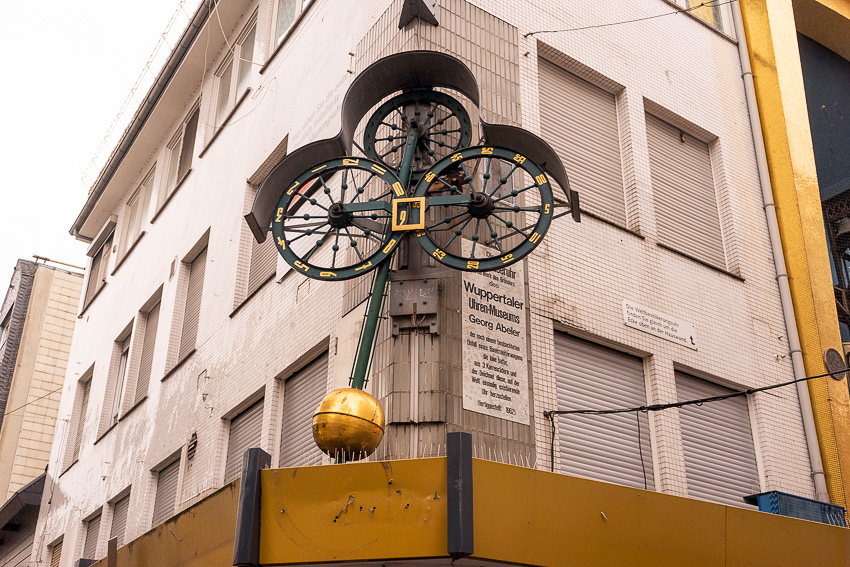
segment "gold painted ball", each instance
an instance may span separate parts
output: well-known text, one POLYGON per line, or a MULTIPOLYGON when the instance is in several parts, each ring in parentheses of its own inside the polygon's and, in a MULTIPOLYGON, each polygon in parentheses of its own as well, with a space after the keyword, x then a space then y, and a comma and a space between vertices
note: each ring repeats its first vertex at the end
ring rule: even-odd
POLYGON ((358 460, 369 455, 377 448, 384 434, 384 412, 379 402, 367 392, 353 388, 341 388, 328 393, 319 404, 313 417, 312 428, 315 443, 324 452, 332 457, 343 458, 347 461, 358 460))

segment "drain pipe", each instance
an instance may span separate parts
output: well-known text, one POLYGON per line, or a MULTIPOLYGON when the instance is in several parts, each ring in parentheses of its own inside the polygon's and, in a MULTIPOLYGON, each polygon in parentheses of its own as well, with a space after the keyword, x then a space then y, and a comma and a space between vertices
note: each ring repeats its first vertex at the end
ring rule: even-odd
MULTIPOLYGON (((731 6, 742 68, 742 72, 754 142, 765 212, 777 276, 776 276, 786 328, 794 376, 797 380, 806 377, 800 342, 781 241, 767 162, 762 129, 756 99, 746 37, 744 32, 740 7, 738 2, 731 2, 731 6)), ((798 382, 796 385, 811 466, 811 473, 815 486, 817 500, 830 503, 807 382, 798 382)))

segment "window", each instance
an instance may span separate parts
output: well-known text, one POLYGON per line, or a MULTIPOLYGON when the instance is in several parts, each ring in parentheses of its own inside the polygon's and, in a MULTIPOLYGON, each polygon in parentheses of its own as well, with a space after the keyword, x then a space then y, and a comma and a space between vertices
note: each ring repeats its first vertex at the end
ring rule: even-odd
POLYGON ((251 241, 251 250, 247 291, 247 296, 251 295, 273 276, 276 272, 278 252, 273 239, 270 235, 264 242, 260 243, 255 240, 252 236, 251 241))
POLYGON ((82 437, 91 388, 92 372, 90 369, 86 374, 77 384, 74 408, 72 414, 69 441, 72 443, 69 455, 66 459, 66 468, 69 467, 78 460, 81 446, 82 437))
POLYGON ((97 547, 98 543, 101 519, 101 515, 99 512, 98 514, 86 522, 86 532, 82 557, 86 559, 98 559, 97 552, 97 547))
POLYGON ((188 281, 185 305, 183 313, 182 324, 177 360, 178 364, 195 350, 197 336, 207 254, 207 248, 204 248, 188 265, 188 281))
POLYGON ((684 4, 685 8, 691 9, 689 13, 704 21, 718 30, 723 31, 721 12, 721 5, 717 3, 706 2, 705 0, 680 0, 680 4, 684 4))
POLYGON ((61 539, 55 543, 50 546, 50 567, 59 567, 61 558, 63 540, 61 539))
MULTIPOLYGON (((560 450, 560 471, 564 473, 639 488, 654 489, 654 479, 648 420, 644 414, 622 413, 602 415, 562 415, 557 418, 560 450)), ((558 409, 615 408, 643 406, 647 404, 642 359, 562 333, 555 333, 554 340, 558 409)))
POLYGON ((194 146, 199 119, 199 109, 196 105, 185 121, 180 127, 167 147, 167 155, 168 163, 163 203, 167 200, 175 189, 190 171, 194 150, 194 146))
POLYGON ((117 500, 113 505, 112 523, 110 533, 110 538, 118 538, 117 544, 120 548, 125 542, 126 525, 128 514, 130 495, 128 494, 117 500))
POLYGON ((218 85, 217 101, 215 119, 215 130, 220 129, 235 106, 239 97, 244 93, 252 70, 255 38, 256 34, 256 23, 254 19, 243 31, 232 48, 232 52, 220 67, 216 74, 218 85))
POLYGON ((556 151, 566 167, 572 186, 582 194, 582 209, 622 226, 626 226, 626 212, 616 96, 567 71, 548 60, 539 58, 539 75, 541 133, 556 151))
POLYGON ((89 304, 97 293, 103 286, 105 282, 107 274, 107 266, 113 243, 113 234, 110 232, 91 256, 91 259, 86 289, 84 299, 84 309, 89 304))
POLYGON ((675 126, 648 112, 646 118, 651 177, 656 209, 659 243, 702 262, 725 270, 727 268, 709 145, 675 126))
POLYGON ((276 40, 275 45, 279 44, 286 36, 287 33, 296 21, 301 12, 307 9, 313 0, 277 0, 275 36, 276 40))
POLYGON ((157 482, 154 503, 154 508, 152 522, 152 527, 159 525, 174 514, 177 498, 178 477, 179 471, 180 459, 178 458, 160 470, 157 474, 157 482))
POLYGON ((284 407, 282 421, 279 467, 288 467, 305 466, 321 464, 323 454, 314 443, 310 426, 312 415, 327 390, 328 366, 328 354, 325 353, 286 380, 284 387, 284 407))
MULTIPOLYGON (((741 500, 745 496, 761 492, 747 401, 746 397, 737 397, 698 406, 692 405, 679 408, 688 490, 689 496, 732 506, 749 507, 741 500)), ((684 401, 729 394, 732 390, 678 371, 675 374, 678 399, 684 401)))
POLYGON ((144 316, 144 335, 138 373, 133 400, 133 405, 137 404, 147 396, 149 386, 159 318, 161 303, 158 301, 144 316))
POLYGON ((113 385, 108 423, 105 429, 114 425, 117 423, 121 412, 121 404, 128 371, 129 361, 129 354, 132 336, 130 333, 126 338, 115 341, 115 347, 113 351, 113 364, 114 372, 112 381, 113 385))
POLYGON ((151 192, 154 175, 154 170, 151 170, 148 174, 145 179, 129 199, 125 208, 123 234, 121 244, 121 256, 126 254, 142 233, 141 227, 145 224, 149 208, 152 190, 151 192))
POLYGON ((7 313, 0 327, 0 353, 5 346, 10 332, 11 326, 10 322, 12 314, 14 307, 14 302, 9 308, 7 313))
POLYGON ((243 456, 246 449, 254 447, 259 447, 261 440, 263 409, 263 400, 261 399, 235 417, 231 420, 225 469, 224 483, 227 484, 241 476, 243 461, 243 456))

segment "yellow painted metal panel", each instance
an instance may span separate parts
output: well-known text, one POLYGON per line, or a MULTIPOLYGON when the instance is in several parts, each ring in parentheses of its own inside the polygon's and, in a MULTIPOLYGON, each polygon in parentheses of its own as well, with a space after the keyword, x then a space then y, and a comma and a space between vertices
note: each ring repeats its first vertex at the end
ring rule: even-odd
MULTIPOLYGON (((237 482, 223 488, 205 499, 117 550, 117 567, 232 567, 233 547, 239 490, 237 482)), ((98 567, 106 567, 106 557, 94 565, 98 567)))
POLYGON ((725 506, 605 483, 484 461, 473 459, 475 558, 549 566, 678 566, 723 566, 725 557, 725 506))
POLYGON ((434 458, 267 470, 261 472, 261 539, 260 556, 262 564, 270 564, 376 560, 395 558, 417 558, 446 556, 447 542, 446 495, 446 458, 434 458))

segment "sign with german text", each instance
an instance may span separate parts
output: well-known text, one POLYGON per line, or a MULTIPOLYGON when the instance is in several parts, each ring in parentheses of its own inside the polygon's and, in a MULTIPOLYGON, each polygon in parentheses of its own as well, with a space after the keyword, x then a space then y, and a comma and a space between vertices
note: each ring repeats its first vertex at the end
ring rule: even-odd
POLYGON ((640 305, 628 300, 623 300, 623 311, 624 321, 627 326, 649 333, 694 350, 698 349, 695 326, 680 319, 640 305))
MULTIPOLYGON (((464 409, 524 424, 529 424, 529 397, 524 266, 521 262, 507 267, 491 271, 463 273, 462 296, 463 405, 464 409)), ((462 243, 464 256, 471 256, 472 242, 464 239, 462 243)), ((476 251, 482 254, 492 252, 477 244, 476 251)))

